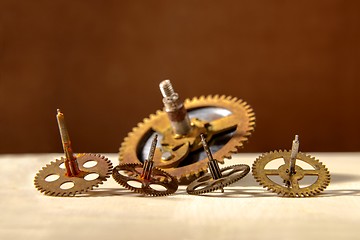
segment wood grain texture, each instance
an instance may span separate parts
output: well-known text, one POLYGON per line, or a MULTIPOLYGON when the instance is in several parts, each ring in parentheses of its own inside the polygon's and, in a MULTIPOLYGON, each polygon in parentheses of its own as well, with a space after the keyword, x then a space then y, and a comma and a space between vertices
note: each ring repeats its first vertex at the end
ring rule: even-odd
POLYGON ((359 151, 360 115, 359 111, 360 71, 360 1, 349 1, 224 1, 220 2, 198 1, 59 1, 16 1, 0 0, 0 133, 1 139, 0 152, 51 152, 62 151, 55 119, 56 107, 64 111, 75 150, 89 152, 116 152, 126 134, 142 119, 162 106, 158 83, 164 79, 171 79, 182 98, 211 94, 222 94, 231 95, 244 99, 254 108, 257 118, 256 132, 243 150, 260 152, 280 148, 289 148, 294 134, 299 134, 302 140, 302 147, 308 151, 359 151))

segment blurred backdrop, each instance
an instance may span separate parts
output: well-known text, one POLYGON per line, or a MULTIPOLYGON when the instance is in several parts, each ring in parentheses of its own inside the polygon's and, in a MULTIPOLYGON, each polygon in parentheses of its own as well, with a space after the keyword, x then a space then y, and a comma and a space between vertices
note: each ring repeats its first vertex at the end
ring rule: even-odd
POLYGON ((76 0, 32 1, 0 0, 0 153, 49 152, 61 152, 62 148, 55 118, 56 108, 61 108, 65 115, 75 152, 117 152, 124 137, 142 119, 162 107, 162 98, 158 86, 160 80, 171 79, 176 91, 184 98, 210 94, 225 94, 242 98, 253 107, 257 118, 255 131, 243 152, 262 152, 278 149, 289 149, 294 135, 299 133, 302 151, 360 151, 359 139, 360 131, 359 95, 360 87, 360 1, 325 0, 321 1, 205 1, 114 1, 76 0))

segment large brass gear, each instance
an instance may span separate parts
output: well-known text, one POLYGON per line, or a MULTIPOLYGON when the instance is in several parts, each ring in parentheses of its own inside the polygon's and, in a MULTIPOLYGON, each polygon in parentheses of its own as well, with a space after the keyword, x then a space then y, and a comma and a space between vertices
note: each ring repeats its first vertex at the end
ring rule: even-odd
POLYGON ((248 139, 254 129, 255 121, 255 116, 251 107, 245 101, 229 96, 210 95, 191 99, 185 99, 184 106, 191 119, 192 130, 187 136, 179 136, 172 134, 170 122, 166 113, 160 110, 146 118, 141 122, 130 132, 121 145, 119 156, 120 163, 140 163, 144 162, 150 146, 150 140, 154 134, 159 134, 159 138, 161 142, 157 147, 155 153, 155 166, 166 170, 168 173, 177 178, 180 184, 186 184, 198 177, 203 173, 207 171, 207 158, 205 153, 201 151, 200 134, 205 134, 215 158, 221 163, 224 163, 224 158, 231 158, 231 154, 238 153, 248 139), (170 152, 172 156, 171 160, 162 160, 161 156, 164 151, 170 152))
POLYGON ((266 153, 257 158, 252 167, 252 172, 257 182, 259 182, 263 187, 284 197, 307 197, 316 195, 325 189, 330 184, 330 174, 327 168, 320 162, 313 157, 300 152, 297 153, 296 157, 296 161, 302 161, 312 166, 313 170, 304 169, 297 165, 295 165, 295 170, 293 175, 289 175, 289 170, 291 154, 291 151, 280 151, 282 150, 266 153), (303 187, 299 187, 299 181, 303 179, 305 176, 317 176, 317 180, 310 185, 303 187), (274 160, 283 158, 285 163, 277 168, 279 169, 267 169, 265 168, 268 163, 274 160), (271 180, 268 176, 280 176, 284 182, 284 186, 271 180))
POLYGON ((64 164, 65 158, 58 159, 52 162, 41 169, 36 175, 34 181, 34 185, 38 190, 46 195, 53 196, 73 196, 84 193, 92 189, 105 181, 110 177, 112 169, 112 163, 105 157, 98 154, 84 153, 82 154, 77 154, 76 160, 79 166, 80 173, 76 176, 68 176, 65 167, 60 167, 64 164), (66 183, 73 183, 73 187, 65 189, 62 189, 61 186, 66 183), (98 175, 98 177, 94 179, 86 179, 87 175, 94 173, 98 175), (86 163, 91 161, 96 162, 96 165, 91 166, 87 167, 86 163), (51 179, 50 182, 47 178, 50 176, 58 176, 57 180, 51 179))

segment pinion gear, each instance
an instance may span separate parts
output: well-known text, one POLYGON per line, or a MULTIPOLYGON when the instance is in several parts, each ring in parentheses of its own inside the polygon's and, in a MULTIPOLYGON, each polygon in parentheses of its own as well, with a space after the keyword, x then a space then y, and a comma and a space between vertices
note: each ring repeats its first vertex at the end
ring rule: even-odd
POLYGON ((298 165, 295 166, 295 172, 293 175, 289 175, 289 167, 291 155, 291 151, 280 151, 282 150, 266 153, 257 158, 252 167, 252 172, 257 182, 265 188, 282 196, 287 197, 307 197, 316 195, 325 189, 330 184, 330 174, 327 168, 320 162, 313 157, 300 152, 296 156, 296 161, 302 161, 310 165, 314 169, 304 169, 298 165), (277 159, 283 159, 285 163, 277 168, 279 169, 269 169, 265 168, 267 164, 277 159), (315 176, 317 177, 316 181, 309 185, 302 187, 300 185, 300 181, 306 176, 315 176), (270 179, 269 176, 279 176, 284 181, 284 185, 278 183, 270 179))
POLYGON ((158 134, 161 141, 155 152, 155 166, 165 170, 171 175, 176 177, 180 184, 184 184, 188 183, 207 171, 207 161, 206 154, 200 150, 201 146, 199 135, 204 133, 210 143, 210 148, 214 154, 214 158, 218 159, 220 163, 224 163, 224 158, 231 158, 231 154, 238 153, 248 139, 254 129, 255 121, 255 116, 253 111, 249 105, 242 100, 228 96, 210 96, 184 100, 184 105, 191 119, 192 131, 186 136, 178 136, 171 134, 171 126, 166 113, 160 110, 146 118, 131 131, 121 144, 119 156, 120 163, 140 163, 144 162, 150 146, 151 139, 154 134, 158 134), (170 160, 161 157, 165 151, 171 156, 170 160))
POLYGON ((77 194, 81 194, 86 192, 101 184, 109 178, 111 174, 112 167, 112 163, 106 158, 98 154, 85 153, 83 154, 77 154, 76 159, 78 163, 80 171, 79 175, 75 177, 70 177, 66 175, 66 169, 62 166, 64 162, 65 158, 58 159, 42 168, 36 175, 34 181, 34 185, 38 190, 46 195, 55 196, 73 196, 77 194), (94 173, 99 175, 96 179, 88 179, 87 181, 87 176, 94 173), (92 167, 87 167, 86 163, 92 161, 96 162, 92 167), (64 188, 66 182, 74 185, 68 188, 64 188), (55 176, 59 177, 55 180, 50 178, 50 176, 54 177, 55 176))

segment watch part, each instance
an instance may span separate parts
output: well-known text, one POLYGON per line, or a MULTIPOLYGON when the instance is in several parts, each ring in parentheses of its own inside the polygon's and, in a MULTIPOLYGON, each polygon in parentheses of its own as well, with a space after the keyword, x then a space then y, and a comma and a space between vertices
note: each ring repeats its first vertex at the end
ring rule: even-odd
POLYGON ((63 147, 65 155, 65 157, 50 163, 41 169, 36 175, 34 181, 35 187, 41 192, 47 195, 56 196, 73 196, 77 194, 83 193, 91 189, 106 180, 111 174, 112 164, 108 159, 98 154, 91 154, 89 153, 79 154, 75 156, 72 150, 70 138, 65 123, 64 115, 58 108, 57 113, 57 119, 63 147))
POLYGON ((187 189, 187 193, 192 195, 196 195, 203 194, 215 191, 219 189, 223 192, 223 188, 229 185, 238 181, 247 175, 250 171, 250 167, 244 164, 235 165, 226 167, 221 169, 222 178, 217 179, 213 179, 211 173, 207 173, 202 176, 198 178, 188 185, 187 189))
MULTIPOLYGON (((179 103, 177 94, 175 104, 165 105, 164 111, 158 111, 146 118, 131 131, 121 144, 119 156, 120 163, 143 163, 149 150, 152 138, 155 134, 159 134, 159 142, 155 151, 155 166, 165 170, 172 175, 176 177, 181 184, 185 184, 190 182, 202 174, 207 171, 207 161, 206 154, 201 148, 200 134, 205 134, 211 150, 220 163, 224 163, 224 158, 231 158, 231 153, 237 153, 243 146, 254 129, 255 121, 255 117, 252 108, 245 102, 236 98, 217 95, 184 100, 183 106, 179 103), (180 129, 181 134, 177 133, 174 126, 174 119, 180 119, 181 124, 175 124, 180 129), (175 118, 169 117, 169 110, 177 111, 175 118), (186 122, 189 117, 191 129, 187 132, 186 122), (186 109, 187 118, 182 109, 186 109)), ((171 90, 165 90, 163 96, 173 95, 173 90, 171 85, 171 90)))
POLYGON ((101 184, 109 178, 111 174, 112 166, 111 162, 106 158, 98 154, 83 153, 83 154, 76 154, 76 160, 79 167, 79 173, 75 176, 68 176, 65 166, 66 159, 62 158, 51 163, 42 168, 36 175, 34 181, 35 186, 38 190, 46 195, 55 196, 73 196, 77 194, 81 194, 86 192, 101 184))
POLYGON ((166 172, 158 168, 154 167, 154 161, 153 161, 157 140, 157 136, 156 134, 153 140, 148 159, 143 163, 145 164, 135 163, 121 164, 117 166, 113 169, 113 177, 119 184, 132 191, 142 194, 152 196, 164 196, 172 194, 178 189, 178 183, 175 177, 172 176, 166 172))
POLYGON ((253 175, 259 184, 271 191, 286 197, 307 197, 316 195, 325 189, 330 184, 330 174, 327 168, 323 164, 313 157, 304 153, 298 152, 298 138, 296 135, 293 145, 292 151, 277 151, 266 153, 257 158, 253 165, 252 170, 253 175), (281 159, 282 164, 276 168, 267 168, 267 164, 271 164, 272 161, 278 161, 276 160, 281 159), (310 183, 303 179, 308 176, 311 176, 316 179, 310 183), (275 176, 282 180, 282 182, 273 180, 275 176), (301 168, 300 164, 306 166, 301 168))
POLYGON ((202 194, 212 192, 219 189, 224 192, 223 188, 239 180, 245 176, 249 173, 250 167, 246 165, 241 164, 227 167, 220 169, 217 161, 213 159, 212 154, 209 148, 203 135, 201 137, 202 143, 209 160, 208 165, 210 172, 190 183, 187 188, 187 193, 194 195, 202 194))

